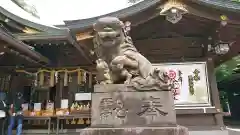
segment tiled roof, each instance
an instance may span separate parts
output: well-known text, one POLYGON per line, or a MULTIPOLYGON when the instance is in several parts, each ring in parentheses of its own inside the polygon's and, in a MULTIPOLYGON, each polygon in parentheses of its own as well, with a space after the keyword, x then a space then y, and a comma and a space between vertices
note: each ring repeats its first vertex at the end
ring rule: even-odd
POLYGON ((237 1, 239 0, 192 0, 193 2, 206 5, 207 6, 212 6, 216 8, 221 8, 219 9, 227 10, 235 12, 240 12, 240 0, 238 3, 237 1))

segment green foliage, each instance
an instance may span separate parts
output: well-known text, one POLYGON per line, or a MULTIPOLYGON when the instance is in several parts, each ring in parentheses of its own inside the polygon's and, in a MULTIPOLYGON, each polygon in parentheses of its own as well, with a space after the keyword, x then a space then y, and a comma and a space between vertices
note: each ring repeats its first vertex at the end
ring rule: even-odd
POLYGON ((233 2, 239 2, 240 4, 240 0, 230 0, 233 2))
POLYGON ((225 91, 221 91, 219 92, 221 107, 222 105, 222 109, 224 112, 228 112, 229 111, 227 106, 228 102, 228 96, 226 92, 225 91))
POLYGON ((226 62, 222 64, 218 67, 215 69, 215 73, 217 81, 219 82, 228 78, 232 76, 231 75, 234 73, 234 69, 236 68, 239 63, 240 65, 240 55, 238 56, 237 56, 226 62))
POLYGON ((228 103, 228 96, 226 92, 224 91, 220 91, 219 94, 221 101, 226 103, 227 101, 228 103))

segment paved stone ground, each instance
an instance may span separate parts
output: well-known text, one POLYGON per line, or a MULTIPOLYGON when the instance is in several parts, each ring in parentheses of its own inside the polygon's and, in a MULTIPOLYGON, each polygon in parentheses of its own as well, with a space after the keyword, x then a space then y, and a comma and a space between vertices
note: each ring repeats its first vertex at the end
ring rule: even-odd
POLYGON ((229 132, 229 135, 240 135, 240 127, 235 127, 237 128, 234 127, 232 128, 227 128, 229 132))
MULTIPOLYGON (((216 130, 212 131, 191 131, 190 130, 189 135, 240 135, 240 132, 236 132, 231 130, 230 131, 226 130, 223 131, 219 130, 216 130)), ((46 133, 42 134, 38 133, 40 134, 37 133, 33 134, 34 133, 29 133, 27 134, 22 134, 25 135, 47 135, 46 133)), ((80 133, 65 133, 63 134, 59 134, 62 135, 80 135, 80 133)), ((57 135, 53 133, 53 134, 50 135, 57 135)))
MULTIPOLYGON (((235 132, 237 133, 234 132, 228 133, 228 131, 209 131, 205 132, 201 131, 193 131, 188 135, 240 135, 240 132, 235 132)), ((61 135, 80 135, 80 133, 69 133, 67 134, 58 134, 61 135)), ((48 135, 46 133, 44 134, 22 134, 25 135, 48 135)), ((57 135, 55 134, 49 134, 52 135, 57 135)))
MULTIPOLYGON (((189 135, 240 135, 240 127, 227 127, 227 130, 222 130, 224 131, 219 130, 205 131, 191 131, 190 130, 189 135)), ((42 133, 39 131, 35 131, 33 130, 29 132, 27 131, 28 132, 27 134, 25 130, 25 133, 22 135, 47 135, 47 133, 42 133)), ((76 132, 78 133, 69 133, 59 134, 62 135, 80 135, 79 131, 76 132)), ((53 135, 57 135, 54 133, 50 134, 53 135)))

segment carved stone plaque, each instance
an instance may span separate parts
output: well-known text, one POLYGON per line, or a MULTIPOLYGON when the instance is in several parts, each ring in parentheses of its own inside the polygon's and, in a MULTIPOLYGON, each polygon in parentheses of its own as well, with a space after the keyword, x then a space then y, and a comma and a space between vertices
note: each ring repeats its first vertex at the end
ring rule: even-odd
MULTIPOLYGON (((93 127, 119 127, 140 126, 165 126, 176 125, 176 115, 171 91, 156 91, 136 92, 116 91, 118 92, 98 93, 93 93, 92 96, 92 119, 91 117, 93 127)), ((96 88, 101 88, 100 86, 96 88)), ((102 87, 103 88, 106 86, 102 87)))

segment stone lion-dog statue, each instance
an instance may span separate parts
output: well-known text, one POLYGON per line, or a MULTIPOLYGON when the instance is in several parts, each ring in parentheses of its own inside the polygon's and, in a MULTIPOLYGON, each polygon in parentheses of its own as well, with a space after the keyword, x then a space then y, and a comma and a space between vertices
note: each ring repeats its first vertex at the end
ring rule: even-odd
POLYGON ((129 35, 130 25, 126 23, 125 24, 116 17, 104 17, 97 20, 93 27, 95 34, 93 41, 94 45, 94 51, 98 58, 96 61, 96 68, 98 73, 96 77, 97 82, 101 84, 125 84, 129 86, 134 87, 139 90, 147 90, 151 89, 158 90, 166 90, 168 85, 168 75, 163 71, 159 69, 153 68, 151 62, 138 52, 136 48, 133 44, 131 37, 129 35))

